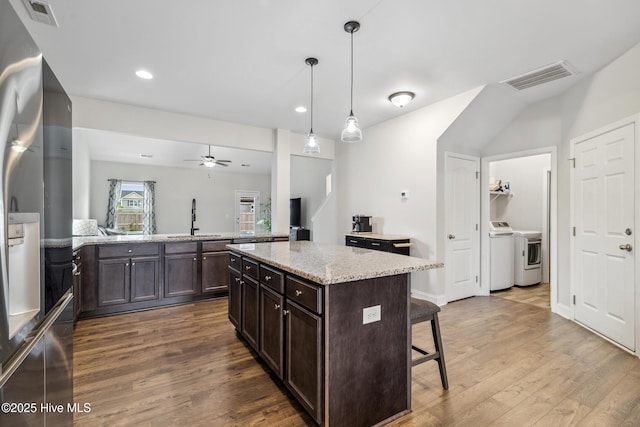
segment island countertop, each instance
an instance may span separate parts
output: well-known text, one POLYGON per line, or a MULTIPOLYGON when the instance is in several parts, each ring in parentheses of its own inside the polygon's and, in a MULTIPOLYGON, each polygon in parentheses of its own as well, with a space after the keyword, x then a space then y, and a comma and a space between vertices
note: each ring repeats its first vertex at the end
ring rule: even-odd
POLYGON ((306 241, 295 241, 291 242, 270 242, 250 244, 228 244, 227 248, 239 254, 248 256, 257 260, 307 279, 322 285, 328 285, 413 272, 417 271, 443 267, 443 263, 419 258, 360 248, 330 244, 324 244, 306 241))

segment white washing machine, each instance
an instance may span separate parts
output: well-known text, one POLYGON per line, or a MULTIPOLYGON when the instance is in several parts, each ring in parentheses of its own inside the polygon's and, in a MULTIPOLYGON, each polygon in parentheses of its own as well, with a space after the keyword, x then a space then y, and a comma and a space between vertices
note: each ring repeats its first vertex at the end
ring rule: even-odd
POLYGON ((514 246, 514 284, 517 286, 528 286, 540 283, 542 279, 541 259, 542 261, 541 244, 542 233, 540 231, 520 230, 513 230, 514 246))
POLYGON ((508 223, 503 221, 491 221, 489 234, 490 240, 490 291, 501 290, 510 288, 513 284, 514 272, 514 245, 512 229, 508 223))

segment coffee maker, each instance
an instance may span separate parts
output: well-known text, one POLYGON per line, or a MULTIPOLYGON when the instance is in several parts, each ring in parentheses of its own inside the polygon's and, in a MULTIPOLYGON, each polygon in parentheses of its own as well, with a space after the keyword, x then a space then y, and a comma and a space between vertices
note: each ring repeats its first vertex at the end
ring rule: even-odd
POLYGON ((371 216, 355 215, 352 218, 352 232, 357 233, 372 232, 371 216))

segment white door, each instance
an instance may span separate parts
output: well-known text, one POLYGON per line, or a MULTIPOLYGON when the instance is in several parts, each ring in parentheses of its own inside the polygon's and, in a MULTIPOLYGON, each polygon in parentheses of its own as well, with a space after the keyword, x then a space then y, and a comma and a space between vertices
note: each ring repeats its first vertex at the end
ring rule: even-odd
POLYGON ((479 158, 466 156, 450 153, 445 153, 445 239, 446 243, 445 258, 445 271, 446 291, 448 302, 477 295, 479 288, 479 190, 479 158))
POLYGON ((256 231, 256 226, 257 216, 259 212, 259 203, 260 195, 259 191, 247 191, 235 190, 235 201, 236 223, 235 231, 241 233, 241 234, 254 235, 256 231))
POLYGON ((575 167, 573 184, 575 237, 574 248, 574 318, 578 321, 631 350, 635 350, 635 316, 634 253, 636 249, 632 247, 635 231, 634 220, 634 124, 630 124, 574 144, 575 167))

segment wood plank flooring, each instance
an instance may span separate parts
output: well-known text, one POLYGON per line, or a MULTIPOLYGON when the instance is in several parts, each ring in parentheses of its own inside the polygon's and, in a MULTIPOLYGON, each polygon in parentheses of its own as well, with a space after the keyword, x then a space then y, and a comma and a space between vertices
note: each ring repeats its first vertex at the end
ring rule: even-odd
POLYGON ((549 283, 540 283, 540 284, 524 287, 514 286, 506 290, 496 291, 491 293, 492 296, 533 305, 538 307, 545 308, 550 310, 550 287, 549 283))
MULTIPOLYGON (((424 363, 413 368, 412 399, 413 412, 393 422, 391 426, 443 426, 458 425, 481 426, 556 426, 573 425, 636 426, 640 424, 640 360, 571 322, 538 307, 491 296, 466 299, 444 306, 440 316, 450 388, 447 392, 442 389, 436 362, 424 363)), ((74 340, 74 402, 91 403, 92 412, 76 415, 74 426, 298 426, 315 425, 302 408, 238 338, 227 318, 227 300, 216 300, 141 312, 80 321, 76 328, 74 340)), ((427 322, 414 326, 414 340, 432 344, 427 322)))

